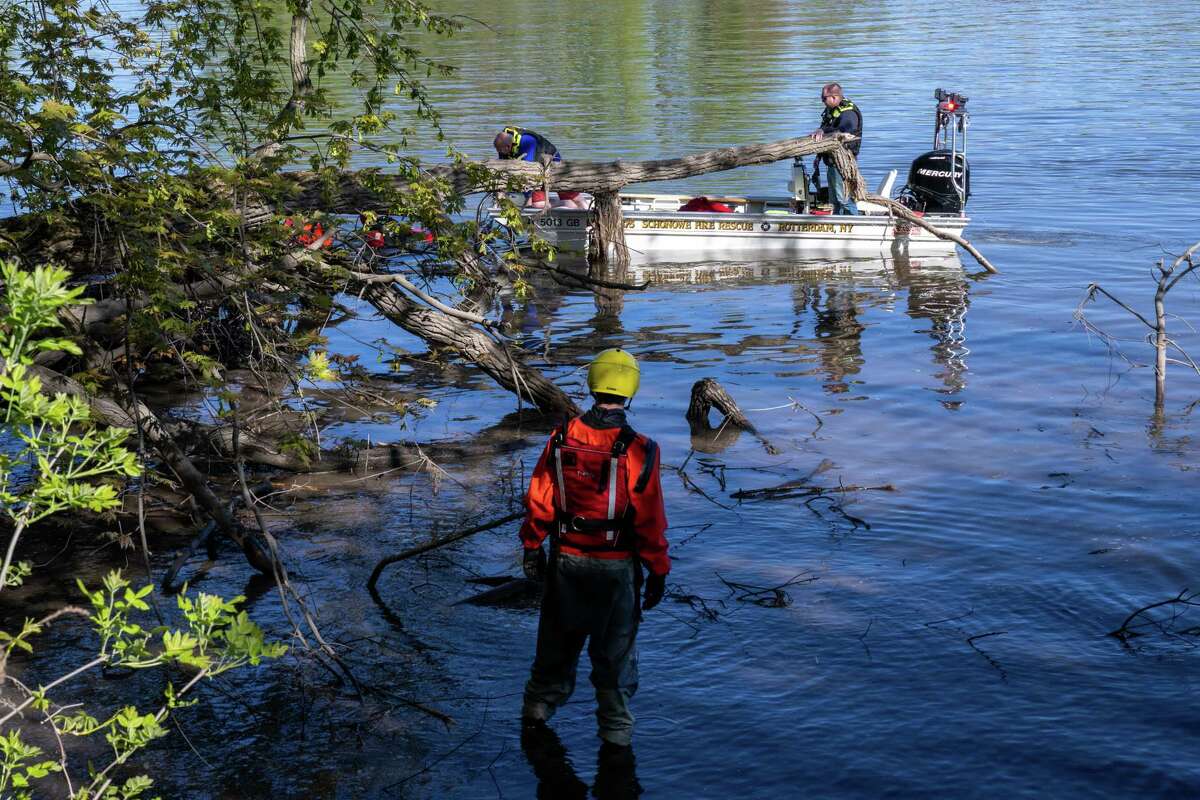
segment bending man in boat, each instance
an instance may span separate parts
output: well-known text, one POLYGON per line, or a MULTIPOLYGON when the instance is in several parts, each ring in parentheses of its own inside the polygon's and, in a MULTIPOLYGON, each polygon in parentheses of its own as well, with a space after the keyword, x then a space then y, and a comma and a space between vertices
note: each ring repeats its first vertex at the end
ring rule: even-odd
MULTIPOLYGON (((819 141, 827 135, 842 132, 860 137, 847 147, 857 157, 860 150, 863 124, 861 110, 851 101, 843 95, 842 87, 837 83, 831 83, 823 86, 821 95, 824 106, 820 127, 811 134, 812 139, 819 141)), ((857 206, 848 191, 843 177, 828 154, 822 154, 821 158, 827 168, 826 172, 829 188, 829 195, 834 214, 858 214, 857 206)))
MULTIPOLYGON (((494 138, 494 146, 500 159, 513 159, 546 164, 562 160, 557 148, 545 137, 531 130, 517 127, 506 127, 494 138)), ((559 201, 555 207, 587 209, 587 205, 578 191, 558 191, 559 201)), ((550 207, 546 193, 541 190, 526 193, 526 205, 541 208, 550 207)))

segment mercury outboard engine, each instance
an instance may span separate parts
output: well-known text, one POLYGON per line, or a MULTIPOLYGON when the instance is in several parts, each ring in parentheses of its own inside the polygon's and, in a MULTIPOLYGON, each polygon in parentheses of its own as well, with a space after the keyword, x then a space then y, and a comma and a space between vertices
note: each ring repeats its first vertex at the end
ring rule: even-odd
POLYGON ((906 186, 901 191, 900 201, 914 210, 929 213, 962 213, 970 194, 970 174, 966 155, 967 133, 969 114, 966 109, 968 97, 938 88, 933 94, 938 103, 936 110, 933 150, 923 154, 912 162, 906 186))

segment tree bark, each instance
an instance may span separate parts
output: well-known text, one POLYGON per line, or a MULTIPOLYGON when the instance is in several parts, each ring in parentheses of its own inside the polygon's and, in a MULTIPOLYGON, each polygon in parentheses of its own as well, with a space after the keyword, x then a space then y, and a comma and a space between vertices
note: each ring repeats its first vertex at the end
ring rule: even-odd
POLYGON ((598 264, 608 263, 617 268, 623 268, 629 264, 629 250, 626 244, 623 231, 624 224, 619 195, 613 191, 594 195, 593 207, 596 217, 593 229, 593 234, 589 239, 589 261, 598 264))
POLYGON ((1166 327, 1165 310, 1166 279, 1170 273, 1164 273, 1160 279, 1154 296, 1155 318, 1155 335, 1154 339, 1156 355, 1155 366, 1155 408, 1157 412, 1161 413, 1165 405, 1165 378, 1167 362, 1167 347, 1168 343, 1166 327))
MULTIPOLYGON (((499 159, 429 167, 422 173, 445 182, 450 190, 462 194, 497 189, 496 180, 481 183, 479 166, 483 166, 496 178, 510 182, 513 189, 539 189, 546 183, 554 190, 585 191, 595 195, 617 192, 629 184, 679 179, 747 166, 772 163, 792 157, 842 151, 843 142, 854 138, 846 133, 816 141, 806 136, 767 143, 715 149, 673 159, 603 162, 569 161, 553 162, 547 166, 532 162, 499 159)), ((366 176, 388 178, 393 189, 406 190, 408 183, 402 176, 381 176, 377 169, 360 173, 343 173, 333 191, 335 204, 348 210, 371 209, 381 211, 380 198, 363 183, 366 176)), ((295 186, 295 193, 286 205, 294 210, 329 209, 329 187, 316 172, 296 171, 284 174, 295 186)), ((848 185, 862 187, 861 179, 852 159, 845 165, 848 185)))
POLYGON ((712 378, 704 378, 693 384, 689 406, 686 416, 693 435, 708 432, 714 430, 708 418, 711 410, 715 406, 727 419, 722 425, 729 424, 754 433, 755 428, 734 400, 719 382, 712 378))
POLYGON ((434 345, 448 349, 475 364, 505 388, 517 394, 519 399, 528 400, 545 413, 577 415, 580 411, 572 399, 538 371, 530 367, 482 331, 463 321, 411 301, 389 284, 368 283, 361 286, 362 297, 396 325, 434 345))

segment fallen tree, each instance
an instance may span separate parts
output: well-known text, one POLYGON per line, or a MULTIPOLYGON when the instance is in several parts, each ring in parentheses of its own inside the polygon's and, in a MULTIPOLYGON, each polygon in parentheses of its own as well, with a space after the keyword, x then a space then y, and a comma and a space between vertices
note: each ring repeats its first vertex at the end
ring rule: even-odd
MULTIPOLYGON (((516 295, 528 290, 530 273, 513 252, 498 248, 500 234, 476 221, 455 222, 470 193, 551 187, 591 192, 596 198, 596 257, 626 261, 618 190, 630 184, 674 179, 822 153, 835 162, 855 197, 870 200, 844 135, 817 141, 804 137, 644 161, 534 163, 463 158, 430 167, 406 156, 399 143, 411 132, 384 103, 385 89, 410 96, 415 120, 437 131, 437 118, 417 74, 444 69, 404 43, 409 30, 451 34, 459 23, 411 1, 379 0, 389 18, 302 0, 266 22, 248 0, 234 0, 227 7, 200 15, 187 2, 124 16, 64 15, 62 30, 46 35, 36 14, 16 15, 10 58, 0 69, 0 174, 10 183, 17 213, 0 223, 0 251, 28 265, 50 260, 65 263, 93 302, 62 312, 81 355, 67 348, 38 355, 45 385, 87 400, 98 420, 138 431, 152 465, 176 477, 219 528, 235 538, 240 534, 199 458, 295 471, 420 462, 413 445, 335 448, 322 446, 320 418, 309 397, 322 382, 354 379, 354 368, 327 351, 326 336, 335 309, 353 315, 338 298, 352 294, 366 302, 385 320, 426 343, 433 355, 465 362, 540 411, 555 416, 578 411, 575 402, 499 335, 494 319, 499 286, 516 295), (144 392, 164 383, 192 388, 211 398, 210 420, 181 424, 143 402, 144 392), (359 76, 361 107, 348 112, 319 90, 315 75, 339 74, 349 56, 370 61, 371 77, 359 76), (73 43, 106 40, 133 66, 119 79, 73 43), (350 154, 367 147, 392 168, 351 170, 350 154), (149 49, 144 43, 169 34, 178 45, 169 51, 149 49), (246 370, 252 379, 230 385, 229 371, 246 370)), ((930 228, 903 208, 882 199, 896 215, 930 228)), ((515 207, 501 199, 502 214, 519 221, 515 207)), ((351 0, 361 12, 372 0, 351 0)))

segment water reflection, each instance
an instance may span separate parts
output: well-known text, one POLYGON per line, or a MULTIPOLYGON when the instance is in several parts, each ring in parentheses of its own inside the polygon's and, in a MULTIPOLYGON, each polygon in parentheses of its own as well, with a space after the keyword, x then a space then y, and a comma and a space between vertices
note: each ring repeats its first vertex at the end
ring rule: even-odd
MULTIPOLYGON (((914 332, 926 334, 934 341, 930 348, 940 384, 934 391, 946 395, 956 394, 966 387, 967 361, 966 316, 969 305, 969 284, 958 257, 941 258, 895 258, 846 261, 689 263, 685 264, 658 263, 635 266, 629 272, 630 281, 650 280, 659 285, 681 284, 702 285, 791 282, 793 320, 789 336, 768 336, 756 331, 743 336, 736 343, 721 345, 725 355, 738 355, 751 348, 765 348, 813 360, 823 378, 823 389, 831 395, 849 394, 866 361, 863 337, 869 326, 865 320, 868 310, 894 308, 898 294, 905 293, 905 311, 910 318, 928 323, 914 332)), ((754 319, 721 319, 721 329, 755 328, 754 319)), ((943 404, 956 408, 955 400, 943 404)))
POLYGON ((818 357, 825 379, 823 387, 829 394, 842 394, 850 391, 850 378, 858 374, 864 361, 861 340, 865 325, 860 322, 861 302, 871 303, 871 295, 847 286, 831 285, 821 287, 797 287, 796 297, 797 319, 808 309, 814 315, 814 329, 818 357))
MULTIPOLYGON (((521 748, 538 781, 536 796, 540 800, 581 800, 588 797, 588 786, 576 773, 568 751, 553 729, 542 723, 523 724, 521 732, 521 748)), ((621 747, 603 740, 598 752, 596 777, 591 788, 592 796, 601 800, 621 800, 638 797, 644 792, 636 776, 636 760, 632 747, 621 747)))
POLYGON ((935 342, 931 348, 934 362, 942 368, 935 376, 943 382, 943 389, 936 390, 944 394, 955 394, 965 388, 967 367, 966 359, 970 351, 966 344, 966 315, 969 304, 968 285, 965 280, 943 280, 935 273, 913 267, 909 260, 897 260, 894 265, 898 281, 908 289, 907 313, 911 318, 929 320, 930 328, 917 331, 931 335, 935 342))
POLYGON ((596 314, 590 321, 593 328, 598 334, 613 334, 622 332, 623 328, 620 317, 624 307, 624 299, 626 290, 611 288, 598 288, 594 290, 596 314))

